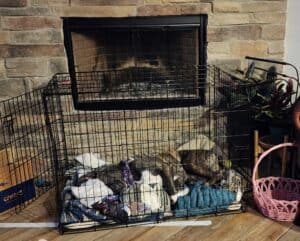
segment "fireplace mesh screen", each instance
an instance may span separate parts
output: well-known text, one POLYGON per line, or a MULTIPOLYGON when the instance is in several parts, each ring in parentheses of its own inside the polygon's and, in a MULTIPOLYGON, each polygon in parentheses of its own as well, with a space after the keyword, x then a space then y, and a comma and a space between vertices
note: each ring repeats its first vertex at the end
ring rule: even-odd
POLYGON ((201 72, 203 76, 199 75, 198 66, 206 64, 206 35, 204 31, 206 27, 205 16, 185 16, 176 18, 165 18, 165 23, 161 18, 139 19, 105 20, 101 19, 87 20, 68 19, 64 20, 65 38, 65 44, 69 60, 69 67, 72 84, 72 92, 75 108, 83 110, 112 109, 142 109, 146 105, 153 108, 163 108, 196 105, 205 101, 199 90, 199 84, 203 83, 205 78, 205 72, 201 72))
POLYGON ((100 109, 109 108, 113 109, 120 108, 128 109, 133 108, 144 108, 144 104, 152 105, 155 107, 161 106, 169 107, 174 103, 181 102, 182 104, 189 103, 200 104, 200 99, 199 95, 200 87, 200 80, 205 77, 205 67, 200 73, 198 67, 193 66, 184 68, 175 68, 167 70, 160 68, 132 67, 126 69, 76 73, 76 93, 75 98, 81 106, 88 106, 88 108, 100 109))
MULTIPOLYGON (((193 88, 204 93, 206 103, 193 106, 166 108, 148 108, 146 104, 143 109, 89 110, 75 110, 73 103, 71 83, 69 74, 60 74, 55 76, 44 92, 49 130, 55 153, 56 173, 58 181, 58 191, 59 219, 61 231, 87 227, 105 227, 109 225, 127 225, 149 221, 154 222, 172 217, 179 217, 237 211, 242 209, 241 197, 247 186, 244 176, 250 175, 249 171, 251 167, 250 142, 249 111, 235 108, 239 100, 238 92, 245 91, 248 87, 239 83, 230 75, 213 66, 197 67, 198 74, 205 73, 207 84, 193 88), (236 94, 229 100, 225 95, 229 90, 236 94)), ((181 89, 176 87, 177 95, 183 95, 190 90, 183 85, 181 89)), ((109 99, 114 97, 113 91, 108 94, 104 91, 103 98, 109 99)), ((126 102, 125 92, 115 93, 118 99, 122 97, 126 102)), ((134 93, 137 99, 145 97, 134 93)), ((96 73, 87 73, 90 77, 96 73)), ((100 72, 100 74, 115 72, 100 72)))

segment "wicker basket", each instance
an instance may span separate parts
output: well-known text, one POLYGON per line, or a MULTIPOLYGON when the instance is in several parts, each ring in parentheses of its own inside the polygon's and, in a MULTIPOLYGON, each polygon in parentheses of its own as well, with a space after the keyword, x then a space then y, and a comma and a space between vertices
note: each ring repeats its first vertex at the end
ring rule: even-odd
POLYGON ((256 175, 258 168, 258 166, 263 159, 272 152, 278 149, 285 147, 296 147, 296 145, 292 143, 285 143, 274 146, 263 153, 259 158, 257 162, 254 167, 252 179, 253 185, 253 192, 255 201, 260 211, 266 216, 272 219, 279 221, 294 221, 297 216, 300 212, 299 210, 300 196, 300 180, 290 179, 292 178, 276 177, 268 177, 256 179, 256 175))

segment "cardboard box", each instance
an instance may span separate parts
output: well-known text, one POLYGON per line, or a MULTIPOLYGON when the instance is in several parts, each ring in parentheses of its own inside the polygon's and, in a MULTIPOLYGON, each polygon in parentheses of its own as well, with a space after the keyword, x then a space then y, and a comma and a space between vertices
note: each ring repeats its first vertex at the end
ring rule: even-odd
POLYGON ((33 177, 34 179, 31 157, 35 154, 31 148, 8 148, 0 151, 0 212, 4 211, 28 201, 36 196, 33 177))

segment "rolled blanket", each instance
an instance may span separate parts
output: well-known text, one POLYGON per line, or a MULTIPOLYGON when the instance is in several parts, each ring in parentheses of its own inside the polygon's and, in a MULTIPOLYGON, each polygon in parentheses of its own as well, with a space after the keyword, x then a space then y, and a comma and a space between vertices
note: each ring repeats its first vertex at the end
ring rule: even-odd
POLYGON ((89 209, 78 200, 70 200, 65 207, 65 212, 67 213, 71 213, 73 217, 74 219, 74 217, 81 222, 84 221, 84 217, 85 215, 88 219, 99 222, 103 222, 103 221, 107 220, 107 217, 101 214, 97 211, 93 209, 89 209))
POLYGON ((113 195, 113 191, 108 187, 99 179, 90 179, 86 182, 81 184, 81 186, 66 186, 63 191, 62 194, 62 200, 66 200, 65 195, 68 193, 70 193, 84 205, 89 208, 92 208, 92 204, 99 202, 101 203, 103 198, 107 197, 105 196, 113 195))
POLYGON ((192 186, 188 195, 179 198, 176 204, 175 213, 176 216, 184 216, 188 213, 202 214, 211 212, 215 210, 220 207, 224 208, 230 205, 236 201, 236 193, 230 191, 226 189, 219 188, 215 188, 208 186, 203 185, 201 182, 197 182, 192 186))
POLYGON ((75 157, 76 162, 77 161, 86 168, 98 168, 103 166, 106 165, 106 161, 98 157, 98 155, 94 153, 85 153, 80 155, 79 155, 75 157))

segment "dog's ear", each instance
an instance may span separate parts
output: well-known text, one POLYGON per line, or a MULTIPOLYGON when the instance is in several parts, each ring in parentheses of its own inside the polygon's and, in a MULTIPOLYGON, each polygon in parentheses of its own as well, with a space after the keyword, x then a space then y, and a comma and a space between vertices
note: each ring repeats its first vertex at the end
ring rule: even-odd
POLYGON ((204 128, 209 124, 207 120, 209 120, 211 115, 211 110, 213 109, 209 108, 205 107, 205 109, 203 106, 200 118, 197 119, 194 123, 195 127, 200 128, 204 128))
POLYGON ((181 163, 185 161, 189 156, 190 152, 188 151, 184 151, 186 150, 182 151, 179 151, 178 154, 180 158, 180 161, 181 163))

